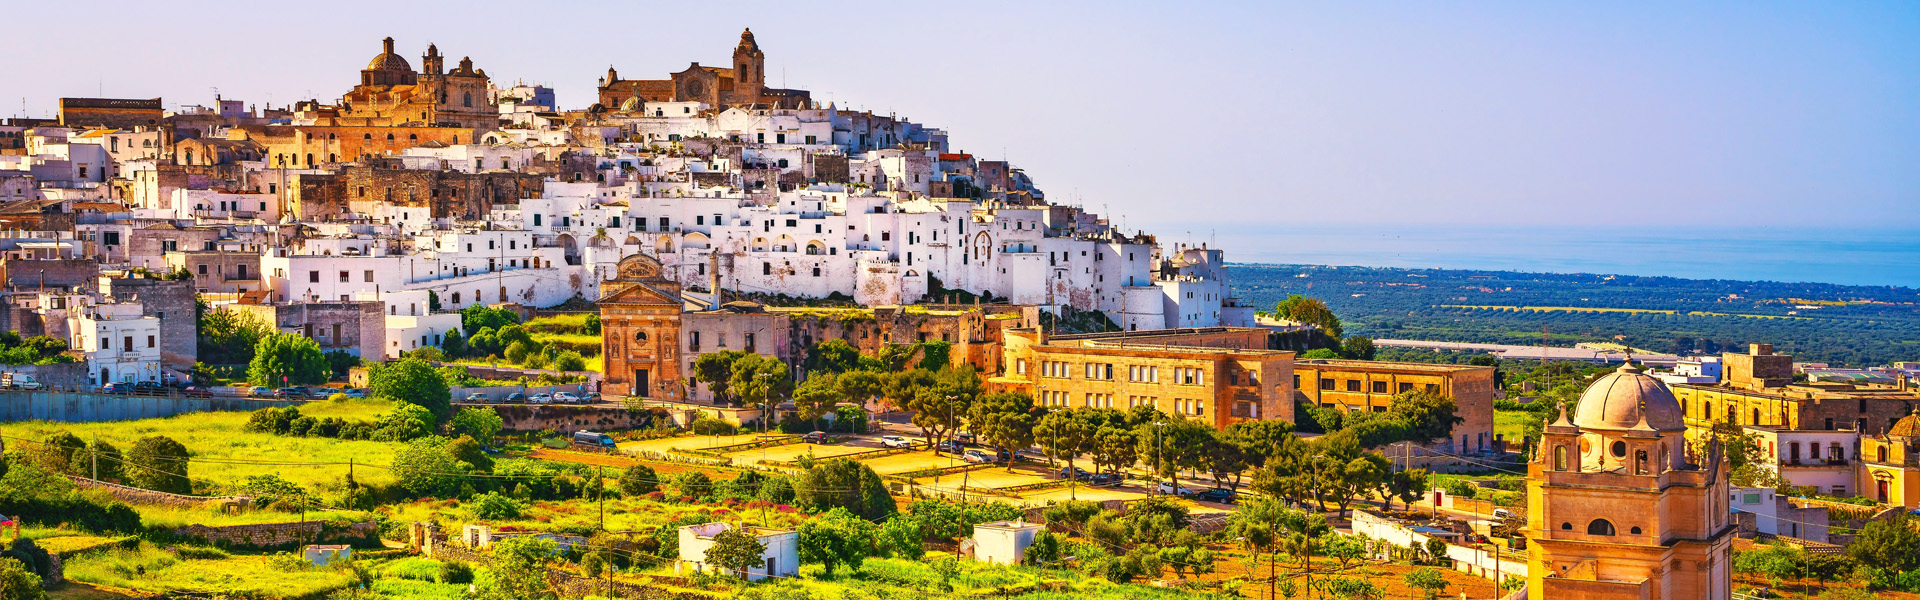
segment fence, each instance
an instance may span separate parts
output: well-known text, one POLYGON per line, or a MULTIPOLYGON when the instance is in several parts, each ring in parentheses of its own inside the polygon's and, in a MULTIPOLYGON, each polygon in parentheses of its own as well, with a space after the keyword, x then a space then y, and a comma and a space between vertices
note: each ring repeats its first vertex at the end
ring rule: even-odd
POLYGON ((219 411, 252 411, 260 408, 302 405, 303 400, 245 398, 217 396, 196 397, 183 395, 177 390, 168 389, 157 393, 108 394, 89 391, 0 391, 0 422, 29 421, 33 420, 65 422, 105 422, 167 417, 185 413, 219 411))

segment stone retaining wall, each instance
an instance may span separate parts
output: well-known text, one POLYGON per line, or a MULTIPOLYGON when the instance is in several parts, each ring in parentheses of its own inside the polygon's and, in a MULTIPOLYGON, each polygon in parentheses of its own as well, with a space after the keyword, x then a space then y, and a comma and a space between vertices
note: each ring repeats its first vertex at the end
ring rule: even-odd
POLYGON ((245 508, 251 504, 251 497, 239 496, 224 496, 210 497, 173 494, 122 485, 76 476, 68 475, 67 478, 81 488, 104 490, 117 500, 131 504, 162 506, 174 508, 200 508, 215 504, 232 504, 240 508, 245 508))
POLYGON ((355 523, 342 528, 323 521, 303 521, 301 522, 240 525, 216 527, 195 524, 172 531, 177 535, 199 539, 212 543, 243 547, 270 548, 309 544, 344 538, 370 538, 377 535, 378 525, 372 522, 355 523))

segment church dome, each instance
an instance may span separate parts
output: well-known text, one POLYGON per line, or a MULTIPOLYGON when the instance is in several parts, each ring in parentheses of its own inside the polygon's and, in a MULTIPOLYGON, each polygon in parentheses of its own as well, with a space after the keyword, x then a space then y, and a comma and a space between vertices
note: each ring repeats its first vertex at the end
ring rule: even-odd
POLYGON ((1894 437, 1920 438, 1920 407, 1916 407, 1913 413, 1896 421, 1888 430, 1887 436, 1894 437))
POLYGON ((394 41, 390 36, 383 40, 383 52, 372 59, 368 65, 367 70, 387 70, 412 71, 411 65, 402 57, 394 53, 394 41))
POLYGON ((1579 400, 1574 417, 1574 424, 1583 429, 1628 429, 1636 427, 1643 417, 1649 427, 1660 431, 1676 431, 1685 429, 1679 404, 1669 388, 1661 381, 1645 374, 1630 362, 1614 372, 1601 377, 1589 386, 1579 400))

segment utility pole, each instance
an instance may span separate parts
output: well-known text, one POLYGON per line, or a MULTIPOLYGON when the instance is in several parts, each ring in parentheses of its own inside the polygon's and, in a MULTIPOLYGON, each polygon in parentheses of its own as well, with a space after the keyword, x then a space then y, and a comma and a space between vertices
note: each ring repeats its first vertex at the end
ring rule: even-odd
POLYGON ((97 481, 99 480, 98 469, 98 444, 97 433, 92 435, 92 443, 89 449, 89 453, 91 460, 91 478, 97 481))
POLYGON ((606 531, 604 520, 605 515, 604 508, 604 466, 596 466, 596 473, 595 487, 598 504, 599 516, 599 528, 602 532, 606 531))

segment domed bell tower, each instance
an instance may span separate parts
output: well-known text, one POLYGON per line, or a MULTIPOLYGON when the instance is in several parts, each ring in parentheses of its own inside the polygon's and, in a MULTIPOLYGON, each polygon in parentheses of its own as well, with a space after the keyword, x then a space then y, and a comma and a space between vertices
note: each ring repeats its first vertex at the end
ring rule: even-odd
POLYGON ((1540 449, 1528 468, 1529 597, 1577 597, 1586 600, 1725 600, 1731 597, 1731 540, 1735 530, 1728 515, 1729 477, 1717 442, 1710 442, 1702 465, 1689 460, 1681 411, 1669 387, 1629 363, 1589 385, 1570 418, 1565 414, 1544 428, 1540 449))
POLYGON ((764 74, 764 57, 750 29, 744 29, 740 41, 733 54, 735 85, 734 83, 735 103, 757 103, 765 87, 764 74))

